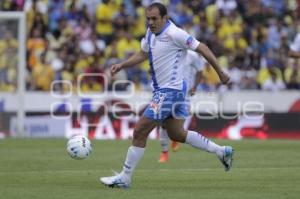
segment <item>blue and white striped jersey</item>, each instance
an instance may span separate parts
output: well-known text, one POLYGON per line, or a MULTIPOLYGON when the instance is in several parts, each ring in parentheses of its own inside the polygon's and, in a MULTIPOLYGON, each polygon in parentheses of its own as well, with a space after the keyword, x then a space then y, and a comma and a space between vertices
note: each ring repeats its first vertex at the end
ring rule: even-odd
POLYGON ((184 74, 187 50, 195 50, 200 42, 194 38, 185 31, 179 28, 174 24, 170 21, 167 22, 161 33, 155 35, 148 29, 146 34, 141 43, 141 49, 149 54, 149 58, 151 73, 153 84, 154 90, 158 90, 162 88, 169 88, 173 89, 182 90, 183 88, 184 74))

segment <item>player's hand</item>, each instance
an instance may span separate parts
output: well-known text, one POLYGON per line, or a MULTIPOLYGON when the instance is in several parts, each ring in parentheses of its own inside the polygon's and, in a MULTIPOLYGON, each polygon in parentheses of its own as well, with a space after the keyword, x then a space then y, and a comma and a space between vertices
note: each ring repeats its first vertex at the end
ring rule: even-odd
POLYGON ((117 73, 122 69, 122 64, 114 64, 112 65, 110 71, 111 69, 111 75, 113 76, 117 73))
POLYGON ((229 75, 228 75, 222 71, 219 75, 220 80, 222 84, 228 84, 230 82, 230 78, 229 75))

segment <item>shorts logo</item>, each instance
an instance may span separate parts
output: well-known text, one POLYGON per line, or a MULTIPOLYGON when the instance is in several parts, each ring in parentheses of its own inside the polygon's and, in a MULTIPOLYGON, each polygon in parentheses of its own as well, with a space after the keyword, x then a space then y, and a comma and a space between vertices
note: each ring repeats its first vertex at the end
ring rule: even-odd
POLYGON ((159 108, 158 104, 157 104, 154 102, 150 102, 150 106, 154 113, 158 113, 159 108))
POLYGON ((191 46, 193 42, 193 37, 191 35, 186 41, 186 45, 190 47, 191 47, 191 46))
POLYGON ((150 105, 150 106, 153 111, 153 112, 157 114, 163 103, 166 96, 165 94, 161 93, 156 93, 153 97, 153 98, 149 105, 150 105))

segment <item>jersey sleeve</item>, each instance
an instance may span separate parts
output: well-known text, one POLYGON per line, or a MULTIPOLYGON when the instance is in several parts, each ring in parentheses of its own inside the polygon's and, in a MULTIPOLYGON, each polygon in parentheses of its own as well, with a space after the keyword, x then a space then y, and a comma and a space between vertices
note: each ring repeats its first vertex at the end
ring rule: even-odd
POLYGON ((194 51, 196 49, 200 42, 192 36, 185 31, 181 29, 178 28, 177 30, 171 33, 171 36, 175 44, 182 48, 187 49, 193 50, 194 51))
POLYGON ((148 29, 145 35, 141 40, 141 50, 144 52, 148 53, 149 51, 149 45, 148 40, 149 38, 147 37, 152 36, 148 34, 150 33, 148 29))
POLYGON ((144 52, 148 53, 149 51, 149 46, 146 39, 144 38, 146 37, 142 38, 141 43, 141 50, 144 52))
POLYGON ((291 50, 295 51, 300 52, 300 33, 298 33, 292 44, 290 46, 290 50, 291 50))

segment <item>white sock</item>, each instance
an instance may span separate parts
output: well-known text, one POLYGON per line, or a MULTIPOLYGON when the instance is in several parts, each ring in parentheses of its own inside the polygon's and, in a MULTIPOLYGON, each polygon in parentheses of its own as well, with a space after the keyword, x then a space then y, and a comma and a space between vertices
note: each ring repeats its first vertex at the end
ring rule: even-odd
POLYGON ((126 159, 124 164, 122 173, 123 173, 129 177, 130 179, 131 177, 133 172, 136 166, 140 160, 143 156, 145 149, 146 148, 142 148, 134 146, 130 146, 127 153, 126 159))
POLYGON ((169 138, 166 130, 161 127, 160 128, 159 134, 160 132, 159 138, 162 149, 163 152, 167 152, 168 151, 169 143, 169 138))
POLYGON ((218 155, 220 157, 222 157, 223 153, 223 147, 218 145, 210 140, 203 136, 199 133, 192 131, 188 131, 186 141, 186 143, 191 145, 196 148, 204 150, 208 152, 214 153, 218 155))

